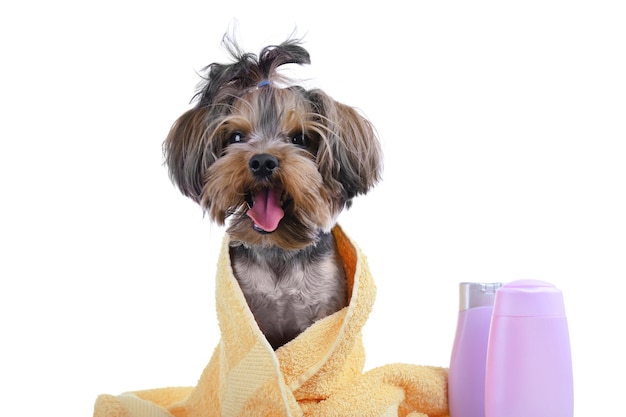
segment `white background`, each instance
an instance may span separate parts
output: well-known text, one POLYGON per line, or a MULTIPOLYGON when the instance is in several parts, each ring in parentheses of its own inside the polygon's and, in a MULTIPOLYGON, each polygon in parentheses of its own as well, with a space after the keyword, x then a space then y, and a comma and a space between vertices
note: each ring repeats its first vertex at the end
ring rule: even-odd
POLYGON ((282 42, 295 28, 313 57, 309 73, 332 97, 363 110, 379 130, 386 158, 384 181, 339 220, 367 255, 378 287, 378 299, 364 331, 368 368, 396 361, 447 367, 456 324, 459 281, 508 281, 525 278, 547 280, 563 290, 571 333, 577 417, 622 414, 626 348, 623 281, 626 277, 626 15, 619 1, 418 1, 353 2, 191 1, 161 2, 135 1, 62 1, 8 2, 0 7, 0 184, 3 198, 0 207, 0 332, 0 414, 90 416, 96 395, 175 385, 194 385, 218 340, 213 297, 215 258, 223 233, 171 185, 162 163, 161 144, 172 122, 188 108, 202 66, 226 59, 220 39, 237 18, 242 46, 256 54, 265 44, 282 42))

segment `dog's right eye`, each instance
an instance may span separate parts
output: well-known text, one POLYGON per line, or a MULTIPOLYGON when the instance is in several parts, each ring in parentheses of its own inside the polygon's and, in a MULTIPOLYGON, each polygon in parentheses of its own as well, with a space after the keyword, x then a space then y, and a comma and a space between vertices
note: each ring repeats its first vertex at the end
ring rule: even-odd
POLYGON ((232 133, 229 139, 229 144, 231 144, 242 143, 244 140, 244 135, 240 132, 235 132, 233 133, 232 133))

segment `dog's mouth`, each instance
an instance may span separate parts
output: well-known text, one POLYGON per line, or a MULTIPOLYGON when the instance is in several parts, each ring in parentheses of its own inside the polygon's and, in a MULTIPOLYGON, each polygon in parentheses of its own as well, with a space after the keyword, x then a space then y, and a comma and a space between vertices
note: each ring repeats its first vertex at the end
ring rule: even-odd
POLYGON ((246 202, 249 208, 246 213, 252 220, 254 229, 258 232, 263 233, 271 233, 275 231, 284 215, 283 202, 283 190, 275 187, 269 188, 262 188, 256 191, 246 193, 246 202))

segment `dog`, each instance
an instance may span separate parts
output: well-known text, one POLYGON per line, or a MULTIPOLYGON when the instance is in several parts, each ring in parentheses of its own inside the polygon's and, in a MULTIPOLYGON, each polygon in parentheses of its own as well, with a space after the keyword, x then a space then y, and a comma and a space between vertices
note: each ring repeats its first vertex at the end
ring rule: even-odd
POLYGON ((198 203, 214 223, 227 226, 232 270, 259 327, 273 348, 277 349, 296 337, 314 322, 336 312, 348 304, 346 278, 331 231, 340 213, 351 206, 354 197, 365 194, 380 180, 382 168, 381 145, 373 125, 356 109, 336 101, 319 88, 306 89, 283 74, 285 64, 310 65, 310 57, 301 40, 291 38, 278 45, 266 46, 258 55, 243 52, 236 42, 225 36, 222 42, 233 61, 227 64, 213 63, 203 69, 203 77, 192 100, 193 107, 176 120, 163 144, 164 159, 172 181, 184 195, 198 203))

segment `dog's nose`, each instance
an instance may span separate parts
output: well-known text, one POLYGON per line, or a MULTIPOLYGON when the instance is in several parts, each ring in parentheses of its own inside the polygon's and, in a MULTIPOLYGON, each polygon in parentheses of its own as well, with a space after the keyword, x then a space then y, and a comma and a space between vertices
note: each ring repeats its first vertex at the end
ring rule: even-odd
POLYGON ((266 177, 272 174, 274 170, 278 167, 279 163, 277 158, 272 155, 263 153, 255 155, 251 158, 249 162, 249 166, 253 174, 258 177, 266 177))

